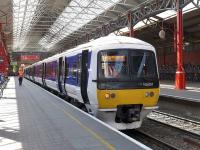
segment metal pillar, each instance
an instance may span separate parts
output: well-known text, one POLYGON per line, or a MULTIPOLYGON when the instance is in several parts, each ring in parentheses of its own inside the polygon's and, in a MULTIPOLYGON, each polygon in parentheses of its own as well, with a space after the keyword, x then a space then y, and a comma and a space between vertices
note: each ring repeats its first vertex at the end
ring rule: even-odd
POLYGON ((182 9, 180 8, 180 4, 181 0, 177 0, 176 3, 177 1, 177 66, 175 83, 176 89, 185 89, 185 72, 183 66, 183 18, 182 9))
POLYGON ((8 75, 9 60, 9 57, 7 51, 6 52, 5 40, 3 40, 4 35, 2 31, 2 25, 0 22, 0 60, 1 58, 0 67, 0 74, 8 75))
POLYGON ((134 33, 133 24, 131 17, 131 13, 128 13, 128 17, 129 31, 129 35, 130 37, 134 37, 134 33))
POLYGON ((176 23, 174 23, 174 52, 177 52, 177 34, 176 30, 177 26, 176 28, 176 23))

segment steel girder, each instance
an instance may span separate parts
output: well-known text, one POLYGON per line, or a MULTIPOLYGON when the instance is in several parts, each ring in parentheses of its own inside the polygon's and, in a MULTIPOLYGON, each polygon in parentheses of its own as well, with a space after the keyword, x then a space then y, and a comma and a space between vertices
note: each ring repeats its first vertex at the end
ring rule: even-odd
MULTIPOLYGON (((129 12, 131 15, 131 19, 133 26, 137 24, 139 22, 146 18, 152 17, 158 14, 167 10, 176 10, 176 0, 150 0, 141 4, 135 9, 134 9, 129 12)), ((81 38, 76 38, 72 43, 70 38, 69 42, 72 44, 68 44, 67 47, 70 47, 87 42, 90 39, 95 39, 100 37, 105 36, 113 32, 125 27, 128 27, 129 22, 127 16, 129 15, 126 15, 119 17, 105 24, 98 28, 97 28, 91 32, 87 33, 83 36, 79 37, 81 38)), ((196 7, 199 7, 200 0, 180 0, 181 2, 180 7, 182 8, 186 6, 188 4, 192 2, 196 7)), ((66 39, 64 40, 55 45, 61 44, 63 42, 67 42, 68 40, 66 39)))

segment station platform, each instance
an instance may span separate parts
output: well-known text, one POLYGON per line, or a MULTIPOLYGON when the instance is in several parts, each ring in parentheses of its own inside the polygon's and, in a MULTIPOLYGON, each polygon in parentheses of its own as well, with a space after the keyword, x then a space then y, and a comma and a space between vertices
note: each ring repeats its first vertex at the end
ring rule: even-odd
POLYGON ((17 78, 11 77, 5 90, 2 98, 0 101, 0 150, 116 150, 144 150, 142 149, 148 150, 149 148, 135 140, 109 126, 90 115, 80 110, 47 91, 25 79, 24 79, 22 87, 18 85, 17 78))
POLYGON ((173 97, 179 99, 190 101, 196 102, 200 102, 200 83, 191 82, 187 82, 186 84, 186 88, 185 90, 181 90, 175 89, 174 81, 161 81, 160 84, 160 90, 161 88, 160 95, 162 96, 169 97, 173 97))

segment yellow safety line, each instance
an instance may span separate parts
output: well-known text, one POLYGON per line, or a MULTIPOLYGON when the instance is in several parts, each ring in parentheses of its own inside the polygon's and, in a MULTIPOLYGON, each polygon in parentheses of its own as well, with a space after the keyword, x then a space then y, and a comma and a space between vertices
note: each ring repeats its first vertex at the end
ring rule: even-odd
POLYGON ((112 145, 105 140, 99 135, 89 128, 83 124, 77 119, 72 115, 63 109, 59 107, 51 101, 50 100, 51 104, 53 104, 54 105, 65 113, 65 115, 67 115, 68 116, 81 126, 83 128, 89 132, 91 134, 103 144, 110 150, 114 150, 116 149, 112 146, 114 145, 112 145))

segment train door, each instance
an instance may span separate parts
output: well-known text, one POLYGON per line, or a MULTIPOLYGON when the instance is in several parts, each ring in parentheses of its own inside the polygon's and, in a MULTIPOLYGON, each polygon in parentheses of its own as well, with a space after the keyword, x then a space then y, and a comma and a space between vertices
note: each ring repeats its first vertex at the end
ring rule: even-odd
POLYGON ((62 89, 63 85, 62 87, 63 81, 63 58, 61 57, 59 58, 58 69, 57 77, 58 83, 58 88, 61 94, 62 92, 63 94, 63 87, 62 89))
POLYGON ((35 81, 35 76, 36 70, 35 72, 36 69, 34 65, 33 67, 33 72, 32 76, 34 83, 35 81))
POLYGON ((46 72, 46 63, 43 63, 42 66, 42 85, 45 86, 46 86, 45 82, 46 72))
POLYGON ((80 83, 81 95, 83 100, 85 104, 90 104, 88 97, 87 89, 88 83, 88 55, 89 51, 87 50, 83 50, 81 56, 81 68, 80 83))
POLYGON ((65 86, 67 78, 68 72, 69 67, 67 63, 67 57, 64 57, 63 62, 63 91, 65 92, 62 92, 66 95, 67 95, 66 86, 65 86))
POLYGON ((62 64, 61 73, 62 71, 61 75, 62 73, 61 79, 62 77, 61 85, 63 94, 66 94, 65 85, 65 76, 66 76, 65 72, 66 74, 65 69, 65 57, 63 57, 62 60, 62 64))

